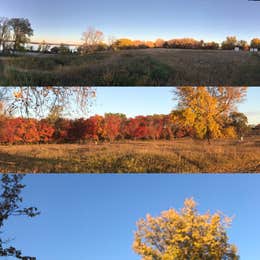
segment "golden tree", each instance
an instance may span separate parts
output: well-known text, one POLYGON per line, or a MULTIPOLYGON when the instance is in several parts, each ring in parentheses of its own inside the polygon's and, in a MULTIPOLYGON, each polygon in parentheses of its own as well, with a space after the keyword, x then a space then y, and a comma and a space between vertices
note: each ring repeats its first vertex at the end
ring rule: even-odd
POLYGON ((36 87, 32 87, 29 86, 25 87, 0 87, 0 102, 4 102, 6 110, 9 114, 20 113, 21 115, 32 116, 39 116, 46 115, 56 107, 61 107, 65 109, 69 112, 86 112, 88 108, 91 104, 91 99, 94 98, 96 93, 94 87, 64 87, 56 86, 36 87))
POLYGON ((196 203, 192 198, 185 200, 183 208, 179 211, 172 209, 162 212, 160 216, 154 217, 147 215, 146 219, 142 219, 137 222, 137 229, 133 246, 134 251, 142 257, 142 260, 225 260, 234 260, 238 259, 237 250, 235 246, 228 243, 228 238, 226 230, 231 224, 231 218, 227 217, 222 214, 217 212, 212 215, 208 212, 202 215, 197 212, 196 203))
POLYGON ((207 139, 210 143, 210 139, 215 138, 224 137, 224 122, 230 113, 236 110, 236 105, 241 102, 242 102, 247 92, 247 87, 214 87, 198 86, 196 87, 188 86, 185 87, 176 87, 174 92, 178 100, 178 106, 182 113, 182 117, 184 118, 185 124, 194 128, 196 132, 196 136, 201 139, 207 139))

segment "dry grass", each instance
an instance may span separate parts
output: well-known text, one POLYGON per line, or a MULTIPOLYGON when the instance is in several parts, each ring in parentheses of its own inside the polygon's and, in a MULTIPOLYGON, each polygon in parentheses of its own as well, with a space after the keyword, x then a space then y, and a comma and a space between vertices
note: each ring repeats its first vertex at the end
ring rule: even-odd
POLYGON ((84 56, 48 55, 30 56, 8 57, 0 57, 0 85, 89 85, 112 86, 165 85, 252 85, 260 85, 260 76, 259 72, 260 64, 260 56, 254 53, 217 50, 191 50, 169 49, 141 49, 139 50, 126 50, 115 52, 101 52, 84 56))
POLYGON ((251 138, 242 143, 233 140, 215 141, 210 145, 205 142, 192 140, 188 139, 184 140, 166 141, 137 141, 108 144, 88 144, 82 145, 70 144, 54 145, 56 144, 44 145, 0 146, 0 172, 7 172, 32 173, 83 173, 81 172, 91 173, 186 173, 190 172, 195 173, 205 172, 212 173, 235 173, 260 172, 260 137, 257 138, 251 138))

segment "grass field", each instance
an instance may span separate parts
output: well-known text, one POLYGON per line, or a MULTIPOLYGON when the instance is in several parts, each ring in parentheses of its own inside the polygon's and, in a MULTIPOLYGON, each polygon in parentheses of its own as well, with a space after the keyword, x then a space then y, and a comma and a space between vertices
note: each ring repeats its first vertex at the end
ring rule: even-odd
POLYGON ((0 146, 0 172, 39 173, 68 173, 72 172, 102 173, 160 173, 160 172, 181 173, 191 172, 195 173, 206 172, 213 173, 217 172, 222 173, 231 173, 260 172, 260 137, 247 139, 242 144, 235 140, 215 141, 210 145, 203 141, 196 141, 188 139, 169 141, 136 141, 107 144, 86 144, 82 145, 74 144, 64 144, 58 145, 54 144, 44 145, 26 145, 0 146))
POLYGON ((0 85, 80 85, 119 86, 172 85, 252 85, 260 85, 260 55, 255 53, 218 50, 191 50, 169 49, 142 49, 138 50, 124 50, 115 52, 109 51, 92 54, 86 56, 68 55, 67 56, 43 54, 31 56, 29 55, 16 57, 12 56, 8 57, 0 56, 0 85))

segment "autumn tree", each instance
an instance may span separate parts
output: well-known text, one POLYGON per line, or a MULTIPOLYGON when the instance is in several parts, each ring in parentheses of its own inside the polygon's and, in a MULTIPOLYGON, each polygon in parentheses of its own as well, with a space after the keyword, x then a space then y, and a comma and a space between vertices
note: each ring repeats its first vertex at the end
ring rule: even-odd
POLYGON ((154 140, 158 140, 161 137, 164 126, 163 121, 164 116, 162 115, 154 115, 152 116, 148 116, 148 133, 150 138, 154 140))
POLYGON ((78 119, 71 121, 70 128, 68 132, 68 137, 70 141, 76 141, 81 142, 85 141, 87 132, 87 127, 86 120, 82 118, 78 119))
POLYGON ((92 116, 86 120, 86 130, 87 128, 86 135, 86 139, 90 139, 96 141, 96 142, 100 140, 104 136, 103 131, 104 119, 102 116, 96 115, 94 116, 92 116))
POLYGON ((174 39, 167 41, 168 47, 173 48, 193 49, 197 49, 202 47, 202 45, 201 41, 198 41, 192 38, 183 38, 179 39, 174 39))
POLYGON ((174 137, 179 138, 185 137, 188 136, 194 136, 193 130, 194 130, 192 126, 187 125, 185 121, 186 121, 184 115, 183 110, 173 110, 170 114, 169 116, 172 124, 172 130, 174 137))
POLYGON ((69 139, 69 133, 71 126, 71 120, 66 119, 62 118, 58 118, 55 122, 54 126, 54 130, 53 137, 54 138, 56 142, 61 143, 67 142, 69 139))
POLYGON ((251 40, 250 46, 253 48, 258 48, 259 50, 260 46, 260 39, 259 38, 255 38, 251 40))
POLYGON ((23 45, 29 41, 29 37, 33 35, 33 30, 32 28, 29 20, 24 18, 13 18, 9 20, 9 22, 12 32, 12 36, 14 43, 14 50, 18 50, 21 49, 22 45, 23 45))
POLYGON ((96 28, 90 27, 83 33, 83 35, 82 39, 84 43, 83 44, 81 47, 81 52, 84 53, 88 53, 92 52, 96 50, 102 45, 104 45, 104 36, 103 32, 95 29, 96 28))
POLYGON ((209 143, 211 138, 218 138, 223 136, 223 131, 224 124, 223 120, 226 119, 229 114, 235 110, 238 103, 242 102, 245 96, 247 91, 247 87, 208 87, 204 86, 192 87, 189 86, 185 87, 176 87, 174 92, 178 100, 178 108, 182 111, 182 115, 184 119, 186 125, 195 128, 196 136, 201 139, 207 139, 209 143))
POLYGON ((243 40, 239 40, 237 43, 237 47, 238 47, 243 50, 245 51, 249 49, 249 45, 248 45, 247 41, 243 40))
POLYGON ((79 113, 81 112, 85 114, 91 104, 91 100, 94 98, 96 93, 94 87, 63 87, 57 86, 35 87, 31 87, 28 86, 24 87, 0 87, 0 101, 4 102, 7 110, 9 114, 13 114, 18 113, 22 116, 43 116, 47 114, 56 106, 60 106, 69 113, 79 113))
POLYGON ((118 114, 106 113, 104 118, 103 135, 104 138, 110 140, 108 141, 113 142, 120 134, 122 120, 126 118, 125 117, 124 115, 120 114, 118 114))
POLYGON ((157 217, 153 217, 148 214, 145 219, 142 219, 137 222, 137 229, 133 246, 134 251, 141 256, 143 260, 198 260, 235 260, 239 259, 236 247, 229 243, 226 229, 231 225, 231 218, 229 218, 220 213, 211 214, 208 212, 204 214, 199 214, 196 203, 192 198, 185 200, 183 208, 179 211, 172 209, 162 212, 161 215, 157 217))
POLYGON ((238 136, 238 137, 242 138, 243 137, 249 132, 248 121, 248 120, 245 114, 238 112, 234 111, 236 112, 233 112, 229 115, 230 125, 234 127, 238 136))
POLYGON ((134 43, 131 39, 125 38, 120 38, 122 39, 118 39, 114 44, 114 48, 117 49, 130 49, 134 47, 134 43))
POLYGON ((165 42, 165 40, 158 38, 155 42, 154 44, 156 48, 162 48, 165 42))
POLYGON ((202 47, 204 49, 208 49, 215 50, 219 49, 219 44, 213 41, 214 42, 205 42, 202 47))
POLYGON ((4 224, 11 218, 15 216, 21 216, 34 217, 40 214, 36 207, 23 207, 22 205, 23 199, 21 195, 22 190, 26 187, 21 182, 23 175, 13 175, 3 174, 1 178, 1 182, 0 207, 0 228, 1 232, 0 245, 0 256, 4 257, 5 256, 10 256, 14 257, 18 259, 27 260, 34 259, 30 257, 23 256, 21 250, 17 249, 13 246, 6 247, 10 240, 7 240, 2 237, 4 224))
POLYGON ((234 36, 229 36, 225 38, 227 39, 226 40, 222 42, 222 49, 229 50, 231 50, 235 48, 237 44, 237 42, 238 42, 236 37, 234 36))
POLYGON ((52 141, 53 137, 55 131, 54 126, 49 123, 48 120, 43 119, 41 120, 40 120, 36 126, 37 127, 38 137, 40 143, 50 143, 48 142, 52 141))

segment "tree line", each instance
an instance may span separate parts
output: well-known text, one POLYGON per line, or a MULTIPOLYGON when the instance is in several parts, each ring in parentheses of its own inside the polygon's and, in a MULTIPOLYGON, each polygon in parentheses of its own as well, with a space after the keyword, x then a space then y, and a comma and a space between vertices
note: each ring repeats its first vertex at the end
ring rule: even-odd
MULTIPOLYGON (((182 116, 182 111, 175 110, 168 115, 137 116, 133 118, 128 118, 123 114, 116 114, 108 113, 103 116, 97 115, 86 118, 75 119, 57 118, 55 119, 51 116, 47 118, 38 120, 33 118, 25 118, 17 117, 15 118, 2 116, 0 119, 0 143, 5 144, 63 143, 73 143, 102 142, 107 141, 112 142, 118 140, 172 140, 176 138, 182 138, 187 137, 203 139, 196 130, 195 126, 189 125, 184 122, 182 116)), ((225 123, 218 138, 236 138, 248 132, 247 119, 244 114, 237 112, 233 112, 225 119, 225 123)))
POLYGON ((176 109, 168 115, 136 116, 135 118, 128 118, 123 114, 113 114, 109 113, 104 116, 95 115, 87 119, 83 118, 79 119, 65 119, 63 114, 69 110, 84 111, 91 105, 91 101, 96 95, 96 90, 90 87, 0 87, 0 115, 2 114, 0 121, 0 142, 4 143, 71 142, 84 142, 89 140, 96 141, 111 141, 123 139, 154 139, 152 140, 177 138, 189 136, 200 139, 207 139, 210 144, 210 139, 238 137, 242 139, 249 131, 247 118, 244 114, 237 111, 237 104, 241 103, 245 98, 247 93, 247 87, 199 86, 183 86, 173 88, 174 99, 178 101, 176 109), (48 110, 48 116, 42 116, 42 110, 48 110), (18 111, 24 116, 14 118, 18 111), (39 120, 35 119, 35 117, 42 118, 46 118, 39 120), (29 115, 34 114, 34 118, 29 115))
MULTIPOLYGON (((191 38, 183 38, 166 40, 162 39, 158 39, 155 41, 132 40, 127 38, 123 38, 117 39, 111 36, 106 39, 103 32, 92 27, 89 27, 82 35, 82 39, 83 43, 73 52, 80 54, 92 53, 92 52, 108 50, 137 49, 153 48, 196 49, 208 49, 215 50, 219 49, 228 50, 232 50, 236 47, 241 50, 247 51, 251 48, 256 49, 260 49, 260 38, 253 38, 250 43, 244 40, 239 40, 234 36, 227 36, 225 40, 220 44, 214 41, 208 42, 191 38)), ((25 48, 25 44, 30 42, 30 37, 33 36, 33 31, 29 19, 19 18, 0 18, 0 48, 3 52, 14 51, 34 51, 32 47, 28 49, 25 48)), ((36 52, 60 54, 66 54, 73 53, 67 44, 59 44, 61 45, 52 47, 44 41, 38 45, 36 52)))

